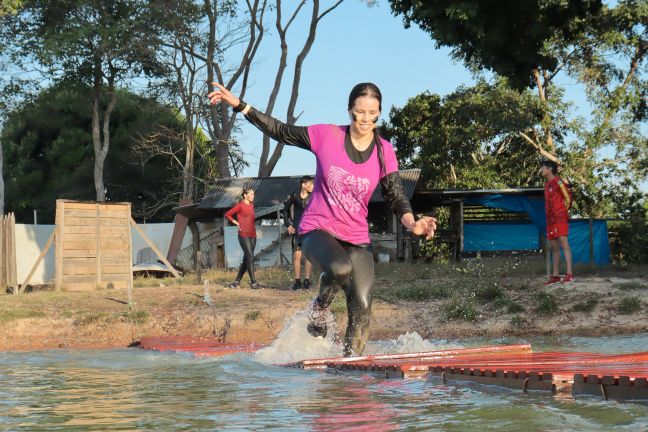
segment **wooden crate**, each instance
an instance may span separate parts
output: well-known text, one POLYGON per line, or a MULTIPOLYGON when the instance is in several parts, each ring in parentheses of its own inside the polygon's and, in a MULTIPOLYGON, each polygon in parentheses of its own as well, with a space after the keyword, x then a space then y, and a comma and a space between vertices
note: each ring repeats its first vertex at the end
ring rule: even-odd
POLYGON ((127 288, 132 280, 131 203, 103 203, 56 200, 56 246, 55 282, 57 290, 78 291, 118 288, 127 288))

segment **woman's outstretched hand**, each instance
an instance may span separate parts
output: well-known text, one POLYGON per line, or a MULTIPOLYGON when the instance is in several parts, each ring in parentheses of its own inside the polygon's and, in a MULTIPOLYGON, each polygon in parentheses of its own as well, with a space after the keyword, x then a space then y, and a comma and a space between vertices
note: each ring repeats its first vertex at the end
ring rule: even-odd
POLYGON ((221 84, 213 81, 212 85, 213 84, 216 89, 212 92, 207 95, 209 99, 211 104, 215 104, 222 101, 226 103, 232 107, 237 107, 240 103, 240 99, 234 95, 221 84))
POLYGON ((437 221, 434 217, 424 216, 416 222, 410 230, 414 235, 422 236, 425 235, 426 239, 429 240, 433 237, 437 227, 436 223, 437 221))

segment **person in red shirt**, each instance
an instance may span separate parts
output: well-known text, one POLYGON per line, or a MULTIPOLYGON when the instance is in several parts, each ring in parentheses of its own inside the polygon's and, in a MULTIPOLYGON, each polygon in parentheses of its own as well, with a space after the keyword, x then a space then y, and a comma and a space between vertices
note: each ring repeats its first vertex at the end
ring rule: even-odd
POLYGON ((243 251, 244 255, 235 281, 229 284, 229 288, 237 288, 246 270, 250 277, 251 288, 256 289, 264 287, 256 281, 254 269, 254 251, 256 244, 256 235, 254 205, 253 204, 255 194, 253 189, 249 188, 244 188, 242 194, 242 199, 232 208, 225 213, 225 217, 233 224, 238 226, 239 230, 238 235, 239 243, 243 251))
POLYGON ((568 212, 572 205, 572 197, 567 185, 557 174, 558 167, 556 163, 547 159, 542 164, 540 174, 548 180, 544 186, 545 207, 547 226, 546 230, 553 258, 553 267, 552 276, 545 282, 545 286, 553 285, 558 283, 565 284, 571 283, 575 280, 572 268, 572 254, 568 239, 568 223, 569 217, 568 212), (566 263, 566 275, 561 279, 559 275, 560 253, 561 247, 564 254, 566 263))

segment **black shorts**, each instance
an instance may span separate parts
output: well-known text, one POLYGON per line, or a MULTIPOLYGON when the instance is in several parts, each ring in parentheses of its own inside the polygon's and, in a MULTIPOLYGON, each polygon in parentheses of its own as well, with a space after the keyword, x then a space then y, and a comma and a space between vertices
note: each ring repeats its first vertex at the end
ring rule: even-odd
POLYGON ((291 237, 291 241, 292 251, 294 252, 301 251, 302 238, 303 237, 296 234, 292 234, 291 237))

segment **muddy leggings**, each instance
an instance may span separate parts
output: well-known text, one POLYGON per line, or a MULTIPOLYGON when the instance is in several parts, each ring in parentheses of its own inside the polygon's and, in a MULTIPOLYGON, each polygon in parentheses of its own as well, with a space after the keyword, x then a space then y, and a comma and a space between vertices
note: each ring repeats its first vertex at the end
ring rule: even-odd
POLYGON ((239 242, 244 254, 244 256, 240 266, 236 280, 240 281, 247 270, 250 277, 250 283, 254 283, 256 282, 254 270, 254 251, 256 244, 256 238, 243 237, 239 236, 239 242))
POLYGON ((374 265, 373 256, 366 246, 360 245, 354 245, 337 239, 327 232, 321 230, 317 230, 305 234, 302 241, 302 252, 306 259, 314 263, 318 263, 322 269, 318 299, 321 306, 328 307, 332 302, 337 291, 342 288, 346 295, 348 315, 348 322, 344 339, 344 356, 360 355, 364 350, 369 334, 374 276, 374 265))

